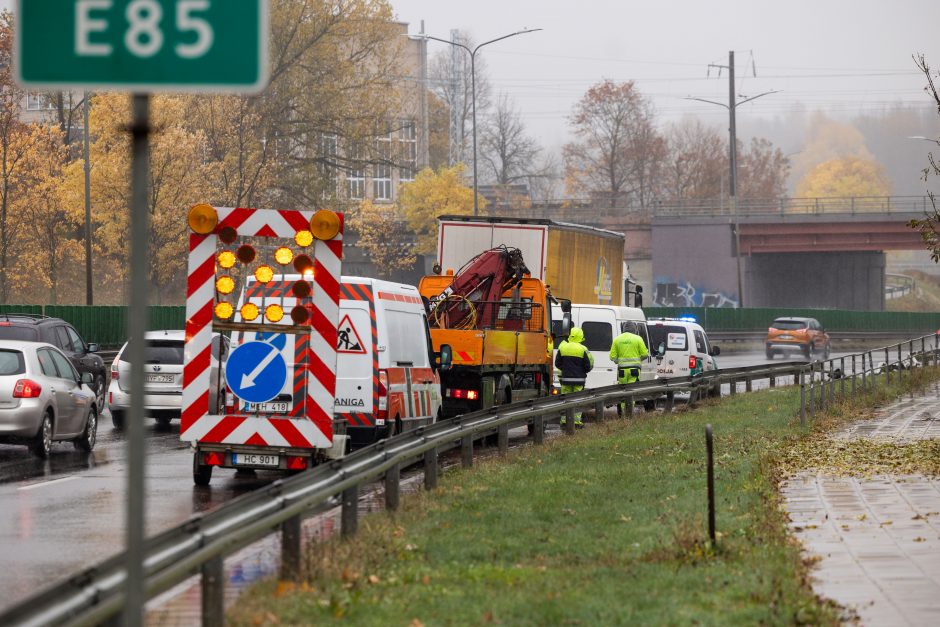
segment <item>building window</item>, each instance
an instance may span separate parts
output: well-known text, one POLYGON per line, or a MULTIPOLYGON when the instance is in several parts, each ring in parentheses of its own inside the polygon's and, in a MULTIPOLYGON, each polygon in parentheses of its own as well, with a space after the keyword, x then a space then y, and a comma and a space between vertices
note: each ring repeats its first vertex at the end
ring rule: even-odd
POLYGON ((373 197, 377 200, 391 200, 392 196, 391 165, 391 134, 376 139, 376 163, 374 167, 373 178, 373 197))
POLYGON ((50 110, 55 108, 53 100, 46 94, 35 92, 27 92, 27 98, 26 109, 29 111, 35 111, 50 110))
POLYGON ((417 140, 416 125, 414 121, 410 120, 403 120, 399 132, 399 141, 401 153, 401 166, 399 175, 400 181, 405 182, 414 180, 416 174, 417 164, 417 140))
POLYGON ((355 200, 362 200, 365 196, 365 171, 362 162, 362 152, 358 145, 354 144, 349 148, 348 156, 351 166, 346 178, 349 198, 355 200))

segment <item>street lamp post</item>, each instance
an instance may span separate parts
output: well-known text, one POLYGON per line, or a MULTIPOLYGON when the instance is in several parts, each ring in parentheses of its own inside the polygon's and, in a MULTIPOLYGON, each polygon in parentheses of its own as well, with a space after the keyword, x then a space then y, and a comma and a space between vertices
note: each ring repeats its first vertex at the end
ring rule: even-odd
POLYGON ((735 74, 734 51, 729 51, 729 66, 711 64, 710 67, 729 70, 729 100, 728 104, 700 98, 689 97, 685 99, 709 103, 724 107, 729 110, 729 163, 730 167, 729 184, 729 205, 732 216, 735 241, 735 251, 739 307, 744 307, 744 297, 740 247, 739 225, 736 198, 737 176, 736 127, 736 110, 737 106, 769 94, 777 93, 781 90, 772 90, 738 101, 735 91, 735 74))
POLYGON ((470 54, 471 64, 471 83, 472 117, 473 175, 473 190, 474 216, 478 216, 479 212, 478 201, 477 128, 475 77, 475 57, 477 52, 485 46, 511 37, 542 30, 540 27, 535 29, 526 29, 508 34, 482 43, 473 48, 456 41, 448 40, 424 34, 421 38, 437 41, 462 48, 470 54))

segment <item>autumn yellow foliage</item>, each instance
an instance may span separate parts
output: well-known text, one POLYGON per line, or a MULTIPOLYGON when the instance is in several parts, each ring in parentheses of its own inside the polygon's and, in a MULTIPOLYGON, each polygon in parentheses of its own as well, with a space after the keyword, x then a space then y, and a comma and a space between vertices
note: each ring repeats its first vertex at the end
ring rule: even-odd
POLYGON ((390 278, 395 270, 403 270, 412 267, 416 260, 413 235, 408 229, 403 216, 395 204, 378 204, 365 199, 356 210, 347 214, 347 223, 358 235, 358 245, 367 251, 371 260, 384 278, 390 278))
POLYGON ((852 156, 827 160, 810 169, 797 186, 797 196, 807 198, 840 197, 866 197, 891 195, 891 185, 881 165, 875 161, 852 156))
MULTIPOLYGON (((442 215, 468 215, 473 213, 473 190, 463 182, 464 164, 458 164, 452 167, 442 167, 436 171, 429 168, 419 172, 414 181, 402 185, 400 189, 399 202, 410 229, 416 234, 416 244, 415 251, 420 254, 432 254, 436 248, 438 231, 437 218, 442 215)), ((480 209, 486 208, 486 200, 479 196, 478 201, 480 209)))

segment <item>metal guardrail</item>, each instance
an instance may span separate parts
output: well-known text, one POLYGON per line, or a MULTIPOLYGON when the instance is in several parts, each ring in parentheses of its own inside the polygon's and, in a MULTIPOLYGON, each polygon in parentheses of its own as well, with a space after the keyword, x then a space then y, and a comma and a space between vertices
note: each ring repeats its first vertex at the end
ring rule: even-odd
MULTIPOLYGON (((529 424, 535 444, 544 442, 545 424, 566 415, 565 433, 575 433, 573 414, 578 409, 593 409, 602 415, 606 407, 626 403, 625 411, 632 415, 635 401, 665 394, 670 412, 675 392, 690 392, 690 405, 719 385, 729 383, 732 396, 742 381, 749 392, 755 380, 768 378, 772 388, 780 377, 792 377, 801 387, 801 420, 805 420, 807 409, 814 416, 816 391, 828 382, 816 381, 816 375, 824 370, 824 366, 801 361, 721 370, 699 376, 593 389, 573 394, 530 400, 463 415, 385 440, 291 478, 283 480, 236 499, 208 513, 195 515, 183 524, 146 541, 144 567, 147 599, 201 572, 203 596, 202 624, 220 625, 224 616, 224 557, 279 529, 281 534, 281 578, 294 580, 300 576, 302 517, 341 503, 341 535, 355 535, 358 524, 357 504, 360 486, 384 478, 386 508, 398 509, 401 471, 407 465, 424 460, 424 485, 429 490, 437 486, 439 453, 460 446, 464 466, 472 465, 474 441, 496 434, 500 452, 507 451, 509 428, 529 424)), ((127 576, 125 554, 119 554, 26 600, 0 614, 1 625, 94 625, 116 617, 124 604, 124 587, 127 576)), ((852 374, 862 377, 863 388, 873 383, 873 351, 867 351, 869 368, 852 374)), ((937 336, 925 336, 909 342, 920 341, 925 354, 927 337, 933 337, 932 361, 937 364, 937 336)), ((830 380, 837 360, 828 360, 830 380)))

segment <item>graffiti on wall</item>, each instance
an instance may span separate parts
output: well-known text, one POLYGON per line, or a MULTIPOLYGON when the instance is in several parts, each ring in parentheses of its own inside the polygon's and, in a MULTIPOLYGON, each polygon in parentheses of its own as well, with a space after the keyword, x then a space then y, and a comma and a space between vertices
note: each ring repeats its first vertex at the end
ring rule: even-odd
POLYGON ((653 305, 671 307, 727 307, 731 308, 738 307, 738 300, 733 298, 734 294, 729 295, 722 292, 699 290, 689 282, 682 283, 674 282, 657 282, 654 287, 653 305))

